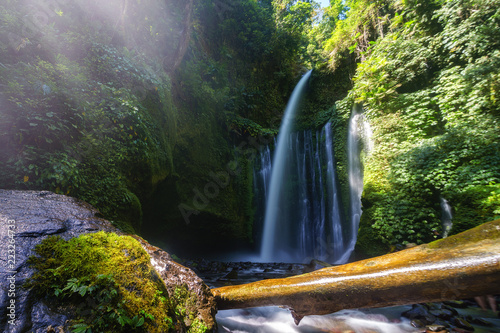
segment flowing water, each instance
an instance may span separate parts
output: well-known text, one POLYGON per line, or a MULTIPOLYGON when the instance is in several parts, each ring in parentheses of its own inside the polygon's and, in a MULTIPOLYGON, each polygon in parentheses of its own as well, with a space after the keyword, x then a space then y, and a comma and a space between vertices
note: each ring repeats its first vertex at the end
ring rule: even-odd
MULTIPOLYGON (((256 224, 260 225, 263 210, 265 212, 264 227, 262 231, 261 256, 259 261, 270 262, 308 262, 314 258, 337 264, 346 263, 354 250, 361 213, 361 197, 363 186, 363 175, 360 155, 362 146, 368 152, 370 148, 371 130, 359 107, 354 107, 349 121, 348 144, 348 168, 350 196, 349 212, 343 213, 342 204, 336 171, 336 165, 331 122, 326 124, 320 131, 306 131, 291 133, 287 130, 281 133, 276 143, 276 148, 273 159, 270 147, 261 149, 258 170, 254 172, 254 192, 257 198, 256 224)), ((284 123, 288 129, 292 125, 289 118, 284 123)))
POLYGON ((299 325, 295 325, 292 316, 288 310, 277 307, 263 307, 240 310, 230 310, 220 311, 217 317, 217 321, 219 326, 219 333, 225 332, 238 333, 302 333, 339 332, 362 333, 366 332, 375 333, 395 333, 418 332, 415 328, 411 326, 409 320, 402 318, 398 315, 392 314, 398 312, 402 312, 403 306, 396 309, 369 310, 365 311, 353 310, 345 310, 333 314, 320 316, 307 316, 303 318, 299 325))
MULTIPOLYGON (((296 326, 290 311, 279 307, 262 307, 219 311, 216 317, 219 333, 317 333, 321 332, 344 333, 417 333, 425 332, 425 328, 415 328, 409 319, 404 316, 405 312, 412 309, 409 305, 382 308, 342 310, 331 314, 305 316, 296 326)), ((310 265, 301 264, 238 262, 210 262, 205 260, 196 264, 201 276, 210 288, 215 288, 227 285, 242 284, 271 278, 282 278, 292 275, 303 274, 311 269, 310 265)), ((500 332, 500 320, 495 312, 482 310, 474 303, 466 301, 453 310, 449 305, 438 303, 429 303, 419 306, 419 313, 423 314, 431 320, 434 315, 440 316, 435 322, 452 328, 456 323, 455 318, 462 318, 468 321, 474 328, 474 333, 489 333, 500 332), (428 313, 422 312, 422 308, 428 306, 428 313)))
POLYGON ((261 246, 261 259, 264 261, 273 261, 276 257, 276 252, 281 249, 276 247, 276 240, 281 238, 281 233, 288 233, 288 227, 281 222, 284 213, 281 208, 285 198, 285 182, 284 171, 286 167, 288 138, 293 127, 293 120, 307 86, 307 83, 311 75, 312 71, 310 71, 304 75, 295 88, 288 103, 280 129, 275 150, 272 164, 273 164, 269 186, 269 192, 267 196, 265 215, 264 222, 263 238, 261 246))
MULTIPOLYGON (((328 122, 320 131, 306 131, 291 133, 293 114, 297 110, 298 100, 308 78, 309 72, 299 84, 287 110, 274 153, 270 147, 265 147, 261 150, 254 173, 254 191, 258 213, 266 210, 262 239, 260 260, 268 263, 241 263, 241 267, 228 265, 227 270, 222 277, 215 275, 205 281, 216 286, 235 283, 239 284, 252 281, 298 274, 310 269, 310 265, 280 264, 270 262, 308 262, 314 258, 338 264, 347 262, 355 247, 360 218, 362 212, 361 197, 363 186, 363 169, 360 157, 362 153, 369 154, 371 147, 371 129, 359 107, 353 108, 349 123, 348 142, 349 209, 344 219, 341 213, 341 200, 337 184, 335 154, 333 146, 332 126, 328 122)), ((322 316, 307 316, 296 326, 289 310, 278 307, 266 307, 219 311, 217 315, 218 332, 245 333, 310 333, 314 332, 387 333, 422 332, 422 328, 416 329, 408 319, 400 316, 412 306, 401 306, 387 308, 354 310, 345 310, 322 316)), ((443 230, 446 237, 451 225, 451 207, 445 199, 441 198, 443 230)), ((486 333, 497 331, 475 326, 476 332, 486 333)), ((491 323, 500 326, 499 320, 488 318, 491 323)), ((463 312, 462 317, 468 316, 470 312, 463 312)))
POLYGON ((443 234, 443 238, 447 237, 452 227, 452 221, 453 217, 452 213, 452 209, 450 205, 447 200, 442 197, 440 197, 440 204, 442 213, 441 218, 443 234))
MULTIPOLYGON (((354 108, 349 122, 348 145, 349 207, 348 216, 343 224, 340 194, 336 171, 336 165, 331 123, 327 123, 320 131, 305 131, 292 133, 293 118, 297 110, 309 76, 310 72, 304 76, 295 89, 287 107, 273 154, 268 146, 261 150, 258 165, 259 169, 254 171, 254 190, 257 200, 257 211, 265 211, 260 260, 266 262, 307 262, 314 258, 338 264, 347 262, 355 246, 361 211, 361 197, 363 186, 363 176, 360 158, 362 138, 366 150, 370 150, 371 130, 359 108, 354 108)), ((250 333, 293 332, 416 332, 408 321, 397 316, 389 317, 380 312, 366 311, 343 311, 324 316, 306 316, 297 327, 288 310, 275 307, 266 307, 241 310, 232 310, 222 311, 218 314, 219 332, 246 332, 250 333)), ((257 213, 257 225, 260 220, 257 213)))
POLYGON ((348 128, 348 140, 347 144, 348 160, 348 171, 350 195, 350 208, 349 212, 350 222, 349 239, 346 245, 342 256, 337 263, 343 263, 347 262, 355 248, 360 219, 362 212, 361 197, 363 189, 363 170, 361 160, 361 149, 362 145, 368 153, 371 149, 371 129, 369 124, 366 120, 359 105, 355 105, 352 110, 348 128))
MULTIPOLYGON (((412 306, 401 306, 388 308, 355 310, 344 310, 332 314, 319 316, 315 315, 305 316, 298 325, 295 324, 290 311, 283 308, 270 306, 244 309, 227 310, 217 311, 218 332, 245 333, 314 333, 324 332, 349 333, 405 333, 410 332, 415 333, 420 332, 412 327, 409 320, 401 316, 403 312, 409 310, 412 306)), ((207 262, 196 267, 203 269, 201 275, 210 288, 214 288, 234 284, 242 284, 270 278, 282 278, 287 276, 301 274, 308 270, 309 265, 297 264, 273 263, 231 262, 227 263, 215 262, 207 262)))
MULTIPOLYGON (((262 261, 285 262, 308 262, 313 258, 332 262, 337 262, 345 252, 343 237, 343 229, 340 211, 340 198, 337 182, 331 124, 327 123, 320 131, 305 131, 292 133, 284 140, 286 144, 283 150, 285 162, 279 175, 284 180, 282 184, 283 188, 279 193, 278 206, 274 207, 279 214, 275 216, 272 225, 274 229, 272 237, 263 236, 263 245, 268 241, 267 250, 272 251, 263 256, 262 261)), ((260 166, 259 170, 254 172, 254 192, 257 198, 262 198, 256 203, 257 207, 256 221, 259 221, 262 209, 268 209, 270 190, 269 191, 270 174, 274 175, 274 158, 271 164, 271 151, 268 146, 261 150, 258 162, 260 166)))

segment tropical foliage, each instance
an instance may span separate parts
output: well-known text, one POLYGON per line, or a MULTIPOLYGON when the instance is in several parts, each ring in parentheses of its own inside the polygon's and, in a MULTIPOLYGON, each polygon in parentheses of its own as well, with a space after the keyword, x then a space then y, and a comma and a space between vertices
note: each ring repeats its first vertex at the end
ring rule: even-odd
POLYGON ((454 209, 454 233, 499 216, 500 180, 498 144, 500 37, 498 0, 333 0, 323 9, 315 1, 279 0, 174 0, 167 3, 159 0, 73 1, 31 1, 29 6, 18 0, 5 0, 0 6, 0 181, 3 188, 50 190, 82 198, 99 208, 103 214, 128 231, 141 231, 178 243, 208 244, 229 239, 251 243, 253 226, 252 155, 276 133, 287 100, 299 76, 308 68, 315 67, 309 96, 298 127, 319 127, 330 119, 335 130, 337 167, 344 199, 348 197, 345 148, 346 124, 352 104, 361 102, 374 131, 374 150, 364 157, 365 175, 364 210, 360 232, 360 248, 388 249, 390 245, 428 241, 442 235, 440 197, 447 199, 454 209), (212 180, 210 174, 218 174, 232 165, 240 166, 229 182, 212 197, 196 205, 198 196, 212 180), (187 225, 180 207, 189 207, 193 223, 187 225))
POLYGON ((157 70, 160 65, 150 50, 159 38, 157 34, 141 34, 142 25, 130 34, 144 39, 134 39, 136 46, 127 41, 117 41, 114 24, 105 12, 91 13, 97 3, 84 1, 78 5, 65 3, 55 8, 57 13, 47 12, 43 2, 35 2, 28 9, 16 1, 10 1, 0 8, 0 23, 3 27, 0 41, 2 58, 0 74, 4 83, 0 88, 2 105, 0 139, 2 148, 0 152, 0 180, 3 187, 26 189, 45 189, 78 197, 96 206, 109 218, 129 223, 127 227, 139 229, 142 214, 140 201, 145 199, 152 185, 172 169, 172 153, 167 136, 175 127, 176 112, 170 98, 170 80, 166 74, 157 70), (44 15, 45 22, 36 21, 37 15, 44 15))
MULTIPOLYGON (((499 120, 498 92, 499 82, 498 62, 499 10, 498 1, 450 1, 437 2, 414 2, 408 1, 388 3, 386 7, 395 10, 383 23, 387 30, 370 39, 358 65, 351 94, 358 103, 363 103, 367 115, 374 129, 375 148, 365 160, 365 189, 363 198, 364 210, 360 232, 360 246, 367 250, 367 242, 374 238, 386 245, 427 242, 442 235, 440 197, 446 198, 453 207, 454 217, 453 234, 478 224, 498 217, 500 212, 498 197, 500 189, 499 120)), ((352 19, 350 10, 343 26, 352 25, 351 31, 359 30, 361 17, 367 15, 363 22, 374 28, 371 14, 359 14, 352 19)), ((352 36, 346 43, 359 47, 357 36, 352 36)))

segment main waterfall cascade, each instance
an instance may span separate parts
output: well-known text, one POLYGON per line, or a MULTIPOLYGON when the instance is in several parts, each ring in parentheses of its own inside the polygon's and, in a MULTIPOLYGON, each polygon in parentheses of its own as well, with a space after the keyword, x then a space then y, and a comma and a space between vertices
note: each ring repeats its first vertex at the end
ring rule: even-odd
POLYGON ((258 170, 254 171, 254 192, 257 198, 257 223, 261 222, 262 211, 266 210, 261 247, 261 261, 307 262, 314 258, 338 264, 347 262, 355 246, 361 211, 361 196, 363 185, 360 157, 360 140, 363 139, 365 148, 369 148, 370 127, 359 109, 354 107, 349 125, 348 147, 349 180, 350 192, 350 206, 348 216, 343 214, 337 176, 331 123, 327 123, 320 131, 309 131, 281 134, 274 146, 278 146, 272 159, 271 149, 267 146, 261 150, 257 163, 258 170), (272 183, 275 176, 281 178, 274 185, 279 184, 279 188, 274 188, 272 183), (273 217, 269 220, 270 210, 273 217), (270 198, 274 191, 275 198, 270 198))
MULTIPOLYGON (((280 194, 277 218, 274 225, 276 229, 275 236, 269 247, 274 253, 264 261, 303 262, 314 258, 334 262, 338 260, 344 252, 342 225, 339 196, 335 168, 335 161, 332 147, 331 124, 327 123, 319 132, 307 131, 291 133, 286 140, 286 162, 282 170, 282 176, 286 181, 280 194)), ((270 170, 274 168, 271 164, 271 152, 268 146, 260 151, 260 170, 255 173, 255 192, 262 196, 261 202, 256 205, 263 208, 264 202, 268 202, 270 170)))
POLYGON ((307 86, 307 83, 311 75, 312 69, 304 75, 295 88, 287 105, 279 133, 273 158, 273 167, 271 170, 271 177, 269 183, 269 192, 266 197, 266 204, 263 233, 263 238, 261 246, 261 260, 268 261, 275 259, 276 250, 282 249, 282 247, 276 247, 278 242, 282 239, 281 233, 286 234, 290 232, 289 228, 281 222, 286 212, 282 209, 285 201, 285 178, 284 171, 286 167, 287 157, 287 141, 290 133, 293 127, 293 120, 307 86), (279 237, 276 236, 279 231, 279 237))

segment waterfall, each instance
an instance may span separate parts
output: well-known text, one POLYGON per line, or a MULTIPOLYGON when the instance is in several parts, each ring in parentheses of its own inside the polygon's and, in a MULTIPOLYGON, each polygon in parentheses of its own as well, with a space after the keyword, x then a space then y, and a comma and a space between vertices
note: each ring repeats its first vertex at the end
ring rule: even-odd
MULTIPOLYGON (((309 71, 300 81, 294 91, 288 104, 275 146, 272 160, 269 146, 260 151, 260 171, 255 173, 254 191, 262 198, 260 202, 265 211, 262 231, 260 261, 307 262, 314 258, 340 264, 347 262, 355 246, 361 213, 361 196, 363 185, 362 166, 360 160, 360 138, 369 139, 371 131, 359 109, 354 108, 349 123, 348 146, 348 156, 350 199, 349 218, 343 223, 340 194, 336 172, 336 164, 333 144, 332 125, 328 122, 319 132, 307 131, 291 133, 292 121, 310 73, 309 71)), ((369 148, 371 144, 366 140, 365 147, 369 148)))
MULTIPOLYGON (((265 258, 261 257, 261 261, 302 262, 309 262, 312 258, 333 262, 337 262, 345 251, 344 247, 342 221, 340 211, 340 194, 338 190, 333 147, 333 141, 331 124, 327 123, 319 132, 309 131, 290 133, 286 140, 285 153, 286 163, 282 170, 283 183, 282 200, 278 200, 278 214, 275 221, 276 231, 273 238, 262 237, 262 242, 270 241, 269 248, 275 251, 265 258)), ((254 189, 258 196, 266 193, 270 196, 269 185, 270 179, 266 178, 270 173, 274 176, 274 164, 271 169, 270 148, 265 146, 260 152, 257 162, 261 171, 255 172, 256 178, 254 184, 261 184, 254 189)), ((258 208, 256 222, 261 212, 258 208)), ((265 202, 270 202, 268 197, 265 202)))
POLYGON ((338 264, 346 263, 354 249, 356 244, 360 218, 362 213, 361 198, 363 187, 363 171, 360 156, 361 158, 360 142, 364 141, 364 146, 367 151, 371 150, 371 129, 363 114, 360 105, 355 105, 352 110, 348 128, 348 138, 347 142, 348 160, 348 175, 349 179, 350 203, 349 211, 350 225, 349 241, 344 254, 337 262, 338 264))
POLYGON ((263 222, 264 216, 263 212, 265 211, 266 201, 268 194, 271 172, 271 150, 269 146, 266 146, 261 149, 256 162, 253 175, 253 182, 254 204, 256 208, 256 212, 254 220, 254 231, 258 239, 261 239, 263 222))
POLYGON ((325 151, 327 159, 326 161, 327 165, 327 181, 328 197, 331 202, 331 209, 329 214, 331 230, 331 235, 330 239, 333 240, 333 258, 330 259, 337 261, 339 256, 344 252, 343 246, 342 223, 341 225, 340 212, 339 197, 336 184, 335 160, 333 154, 333 141, 331 137, 331 124, 327 123, 323 128, 321 137, 324 138, 325 144, 325 151))
POLYGON ((261 246, 261 254, 262 260, 270 261, 275 257, 276 249, 277 233, 287 232, 287 227, 279 223, 283 213, 280 209, 280 201, 285 198, 284 177, 284 172, 286 168, 287 152, 288 141, 292 127, 295 114, 305 90, 307 82, 310 76, 312 71, 310 71, 304 75, 295 88, 292 94, 285 111, 283 120, 281 125, 273 158, 269 191, 267 198, 264 222, 263 238, 261 246))
POLYGON ((442 214, 441 213, 441 218, 443 234, 443 238, 447 237, 452 227, 452 209, 447 200, 442 197, 440 197, 440 203, 442 214))

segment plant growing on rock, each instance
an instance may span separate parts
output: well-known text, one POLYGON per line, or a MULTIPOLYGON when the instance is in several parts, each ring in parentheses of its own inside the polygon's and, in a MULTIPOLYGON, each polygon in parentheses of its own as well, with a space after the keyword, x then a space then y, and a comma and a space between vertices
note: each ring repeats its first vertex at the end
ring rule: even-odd
POLYGON ((36 271, 24 287, 33 288, 36 293, 69 314, 73 332, 166 332, 177 331, 182 327, 186 328, 181 309, 185 300, 180 296, 174 300, 168 299, 165 286, 151 265, 149 256, 135 239, 129 236, 119 236, 113 233, 99 232, 92 234, 86 234, 68 241, 56 236, 51 236, 35 247, 35 255, 29 258, 29 263, 36 271))

